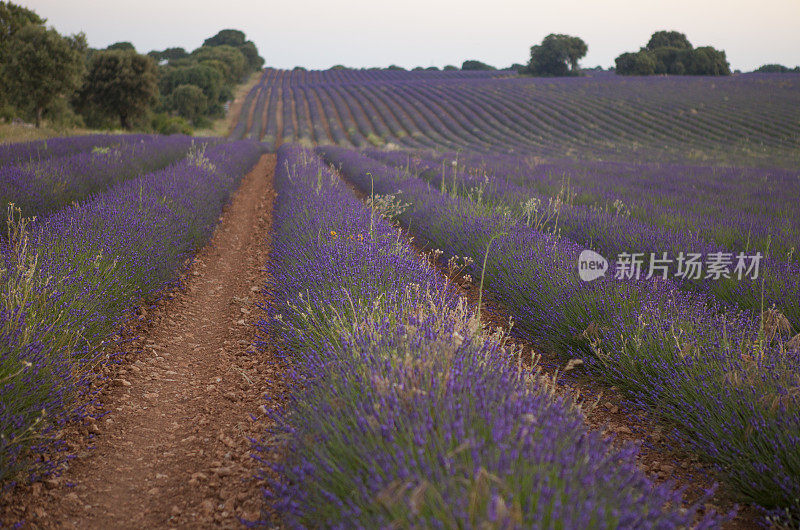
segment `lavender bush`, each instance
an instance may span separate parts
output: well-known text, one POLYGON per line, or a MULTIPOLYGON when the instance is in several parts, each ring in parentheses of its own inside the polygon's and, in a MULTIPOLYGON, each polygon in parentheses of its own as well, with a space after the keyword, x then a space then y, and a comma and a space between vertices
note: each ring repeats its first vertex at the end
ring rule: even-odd
MULTIPOLYGON (((482 257, 493 237, 497 237, 486 264, 485 287, 497 302, 514 316, 517 330, 536 343, 567 356, 581 356, 596 374, 627 391, 633 400, 678 425, 698 452, 715 464, 728 479, 727 483, 744 499, 771 508, 798 512, 800 465, 796 448, 800 435, 800 355, 785 342, 785 326, 779 313, 772 313, 772 320, 724 307, 704 293, 685 292, 668 280, 603 280, 587 283, 577 277, 576 262, 582 247, 570 241, 519 223, 505 212, 477 208, 471 199, 442 193, 404 171, 392 169, 346 149, 329 147, 317 149, 363 193, 393 194, 412 205, 398 216, 422 244, 441 249, 446 256, 482 257)), ((480 277, 482 270, 471 270, 473 277, 480 277)))
POLYGON ((44 450, 56 443, 55 433, 62 423, 83 413, 81 397, 94 364, 103 361, 100 350, 116 327, 135 305, 144 302, 174 279, 176 272, 210 234, 225 203, 241 178, 260 156, 261 145, 250 142, 238 142, 197 150, 183 160, 161 170, 122 182, 82 203, 68 207, 48 217, 29 222, 17 216, 9 221, 10 237, 2 239, 2 295, 0 313, 0 480, 18 477, 23 470, 35 474, 48 473, 29 458, 31 450, 44 450))
POLYGON ((296 390, 285 407, 271 410, 276 426, 267 434, 270 440, 286 440, 286 461, 273 466, 279 478, 270 487, 271 502, 289 527, 484 527, 642 527, 669 528, 697 523, 701 528, 719 522, 713 514, 696 522, 696 507, 681 509, 680 494, 667 485, 655 486, 635 466, 633 449, 614 450, 598 435, 585 431, 578 404, 551 394, 551 382, 516 366, 503 333, 484 331, 476 315, 376 212, 362 206, 313 153, 285 145, 279 151, 276 184, 279 195, 272 243, 269 318, 260 324, 263 332, 278 340, 281 355, 291 367, 296 390))

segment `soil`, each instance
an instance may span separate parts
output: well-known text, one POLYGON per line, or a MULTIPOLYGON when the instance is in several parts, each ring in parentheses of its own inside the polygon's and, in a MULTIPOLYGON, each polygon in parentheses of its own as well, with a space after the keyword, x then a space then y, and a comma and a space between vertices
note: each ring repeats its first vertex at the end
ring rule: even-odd
MULTIPOLYGON (((272 185, 276 156, 266 154, 245 178, 207 246, 201 250, 187 272, 180 288, 170 293, 152 308, 142 310, 135 327, 143 333, 136 343, 140 351, 126 354, 124 362, 112 369, 100 390, 99 417, 65 434, 69 445, 77 455, 60 477, 18 488, 3 500, 0 522, 39 528, 104 528, 241 527, 240 519, 258 520, 262 504, 261 482, 255 478, 260 464, 252 458, 252 439, 260 439, 267 424, 264 415, 265 395, 280 401, 285 394, 282 367, 269 352, 257 351, 253 345, 261 312, 255 305, 263 300, 274 193, 272 185)), ((270 459, 276 456, 262 453, 260 457, 270 459)))

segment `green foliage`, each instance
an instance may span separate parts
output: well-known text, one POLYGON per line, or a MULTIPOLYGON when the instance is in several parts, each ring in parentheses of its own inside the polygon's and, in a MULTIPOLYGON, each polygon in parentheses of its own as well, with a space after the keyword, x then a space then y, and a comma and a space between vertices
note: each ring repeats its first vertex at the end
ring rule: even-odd
POLYGON ((125 41, 117 42, 110 45, 105 49, 107 50, 131 51, 136 52, 136 50, 132 43, 125 41))
POLYGON ((238 47, 239 51, 243 54, 250 70, 255 71, 261 69, 265 62, 263 58, 259 56, 258 51, 254 43, 248 40, 244 45, 238 47))
POLYGON ((656 63, 655 57, 653 53, 644 50, 635 53, 627 52, 622 54, 615 59, 616 69, 617 73, 623 75, 652 75, 655 73, 656 63))
POLYGON ((165 100, 165 107, 172 109, 169 99, 176 88, 183 85, 194 85, 201 90, 206 99, 207 112, 213 116, 222 112, 222 105, 230 92, 225 89, 225 81, 221 72, 208 64, 195 64, 187 67, 162 67, 159 83, 159 88, 165 100))
POLYGON ((800 73, 800 66, 797 66, 793 69, 780 64, 765 64, 756 69, 755 72, 764 73, 800 73))
POLYGON ((229 46, 238 49, 244 56, 249 69, 253 71, 257 70, 263 67, 264 59, 259 56, 257 48, 253 42, 245 40, 245 35, 242 31, 231 29, 220 30, 215 36, 209 38, 204 41, 203 47, 208 47, 229 46))
POLYGON ((6 80, 8 75, 3 72, 3 66, 7 61, 6 55, 8 45, 11 41, 12 37, 22 28, 30 24, 37 25, 43 25, 45 20, 38 16, 35 12, 9 2, 0 1, 0 110, 4 116, 14 117, 14 109, 9 104, 8 94, 10 89, 6 80))
POLYGON ((653 33, 646 47, 649 50, 655 50, 659 48, 669 48, 686 49, 691 50, 693 47, 687 38, 685 34, 675 31, 665 31, 663 30, 653 33))
POLYGON ((165 135, 178 134, 193 135, 193 130, 191 126, 184 118, 176 116, 171 116, 166 113, 159 113, 154 115, 151 121, 151 126, 156 133, 165 135))
POLYGON ((725 52, 708 46, 704 47, 694 48, 684 34, 674 31, 659 31, 653 34, 646 47, 641 48, 639 52, 630 52, 621 54, 616 60, 616 72, 621 75, 646 75, 659 74, 682 75, 731 75, 725 52))
POLYGON ((44 113, 58 97, 67 97, 80 86, 81 77, 84 71, 83 59, 86 43, 82 34, 71 37, 62 37, 53 29, 47 29, 40 25, 29 24, 16 31, 5 49, 7 60, 3 66, 3 75, 11 101, 20 109, 29 110, 34 116, 37 127, 39 127, 44 113))
POLYGON ((730 71, 729 64, 726 58, 726 53, 709 46, 696 48, 691 54, 690 61, 686 68, 686 73, 690 75, 730 75, 730 71))
POLYGON ((531 57, 528 68, 529 73, 538 76, 562 76, 575 75, 579 74, 578 60, 585 56, 588 50, 588 46, 581 38, 562 34, 550 34, 543 39, 542 44, 531 46, 531 57))
POLYGON ((470 70, 475 71, 487 71, 496 70, 496 68, 492 66, 477 60, 467 60, 462 63, 461 70, 470 71, 470 70))
POLYGON ((443 67, 443 71, 457 71, 458 69, 459 68, 453 65, 447 65, 443 67))
POLYGON ((345 66, 341 64, 338 64, 331 67, 330 70, 350 70, 350 68, 345 66))
POLYGON ((180 47, 172 47, 166 49, 160 53, 162 59, 170 61, 181 59, 189 57, 189 55, 184 48, 180 47))
POLYGON ((195 85, 189 84, 184 84, 177 87, 171 94, 172 108, 177 111, 180 116, 194 123, 207 111, 208 103, 206 96, 200 88, 195 85))
POLYGON ((241 30, 225 29, 220 31, 212 37, 206 39, 203 44, 204 47, 213 47, 226 45, 228 46, 237 47, 245 44, 245 35, 241 30))
POLYGON ((130 129, 132 120, 144 115, 157 100, 158 93, 156 65, 152 58, 129 51, 113 51, 100 51, 93 56, 86 81, 82 90, 81 99, 84 105, 93 106, 104 114, 117 116, 122 129, 130 129))
POLYGON ((403 67, 396 65, 393 64, 389 66, 388 65, 387 70, 394 70, 401 71, 405 71, 405 67, 404 69, 403 67))
POLYGON ((198 64, 206 64, 219 70, 227 82, 231 84, 235 84, 241 82, 250 72, 246 59, 242 52, 237 48, 226 45, 211 47, 201 47, 193 52, 192 56, 198 64))

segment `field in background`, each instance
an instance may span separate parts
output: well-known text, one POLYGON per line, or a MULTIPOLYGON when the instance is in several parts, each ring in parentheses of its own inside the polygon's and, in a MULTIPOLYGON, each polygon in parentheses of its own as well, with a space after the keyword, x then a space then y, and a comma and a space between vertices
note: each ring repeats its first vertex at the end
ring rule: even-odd
POLYGON ((260 83, 249 92, 232 137, 257 139, 273 146, 294 142, 306 145, 335 144, 342 146, 456 150, 526 154, 550 157, 653 161, 681 161, 702 164, 717 163, 788 167, 800 161, 800 75, 748 74, 724 77, 622 77, 604 72, 576 78, 529 78, 501 72, 295 71, 266 69, 260 83))
MULTIPOLYGON (((370 199, 371 211, 405 228, 419 247, 436 250, 441 267, 466 257, 460 281, 485 288, 485 299, 515 320, 514 333, 566 362, 578 358, 592 377, 623 390, 634 406, 649 410, 675 432, 681 446, 689 447, 717 469, 725 491, 742 501, 799 517, 800 473, 796 441, 800 438, 800 186, 800 75, 745 74, 728 77, 621 77, 606 73, 574 78, 526 78, 500 72, 288 71, 268 69, 248 94, 231 137, 257 139, 278 152, 278 167, 294 187, 298 179, 318 195, 327 188, 329 170, 370 199), (592 283, 578 276, 579 254, 588 248, 609 258, 610 273, 592 283), (688 274, 680 260, 693 253, 706 265, 714 256, 731 261, 726 274, 688 274), (736 260, 757 255, 759 275, 734 273, 736 260), (641 252, 643 274, 625 276, 625 258, 641 252), (668 259, 662 274, 647 274, 651 255, 668 259)), ((329 204, 317 204, 316 253, 326 253, 329 245, 350 248, 373 240, 355 222, 338 224, 329 204)), ((317 315, 314 323, 294 323, 283 332, 299 334, 285 355, 309 363, 304 348, 321 351, 315 337, 319 325, 339 326, 341 316, 317 315)), ((292 287, 307 298, 289 298, 280 309, 304 320, 327 303, 324 293, 292 287)), ((346 511, 326 520, 292 490, 282 501, 297 506, 311 524, 327 524, 355 516, 346 511)), ((297 463, 325 450, 345 458, 363 458, 370 450, 353 457, 321 436, 322 447, 307 448, 296 439, 297 463)), ((361 322, 362 289, 386 275, 356 274, 351 320, 361 322)), ((301 478, 288 472, 287 481, 312 491, 326 483, 340 485, 351 479, 325 475, 301 478)), ((343 429, 337 422, 309 418, 301 425, 286 419, 288 433, 343 429)), ((315 282, 342 264, 329 258, 316 274, 315 282)), ((389 310, 386 319, 401 318, 402 310, 389 310)), ((434 446, 419 450, 433 458, 434 446)), ((299 401, 293 407, 303 412, 307 403, 299 401)))

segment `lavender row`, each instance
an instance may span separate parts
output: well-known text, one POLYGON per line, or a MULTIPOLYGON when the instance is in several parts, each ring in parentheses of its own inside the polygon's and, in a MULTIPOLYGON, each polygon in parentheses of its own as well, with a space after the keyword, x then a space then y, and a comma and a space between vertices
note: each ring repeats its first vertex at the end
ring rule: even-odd
POLYGON ((4 210, 9 202, 21 208, 25 217, 45 216, 74 202, 84 200, 93 194, 102 192, 114 185, 141 174, 157 170, 185 156, 193 141, 191 137, 177 135, 168 137, 147 136, 135 137, 118 136, 122 141, 119 145, 104 147, 95 146, 92 150, 31 162, 8 165, 0 168, 0 205, 4 210))
POLYGON ((672 528, 697 522, 702 528, 719 522, 713 514, 695 522, 697 508, 681 509, 680 494, 667 485, 655 486, 636 467, 632 448, 614 449, 596 433, 587 432, 576 404, 545 391, 535 376, 513 367, 503 334, 484 331, 477 316, 447 288, 440 276, 375 212, 362 206, 313 153, 286 145, 279 150, 276 180, 278 195, 272 243, 269 319, 259 324, 292 369, 295 391, 286 404, 271 411, 275 426, 268 433, 269 440, 285 440, 285 461, 272 467, 278 478, 270 482, 268 499, 288 527, 534 527, 672 528))
MULTIPOLYGON (((796 329, 800 329, 800 261, 786 258, 774 252, 759 261, 758 274, 745 275, 731 274, 736 264, 735 256, 741 252, 748 258, 757 251, 767 254, 769 241, 777 248, 785 247, 791 239, 782 243, 768 237, 748 245, 726 247, 710 237, 715 229, 705 224, 705 230, 688 228, 681 230, 649 222, 631 214, 630 207, 620 201, 609 201, 602 207, 596 204, 586 204, 585 191, 564 187, 552 196, 540 194, 530 186, 531 176, 521 171, 513 173, 497 169, 497 161, 508 157, 478 156, 446 156, 421 153, 386 152, 368 151, 370 157, 393 166, 405 169, 420 176, 440 190, 467 197, 488 209, 502 209, 528 225, 536 225, 538 229, 555 231, 586 248, 590 248, 612 259, 624 253, 662 257, 665 252, 670 260, 668 274, 675 279, 677 271, 677 255, 695 253, 707 258, 716 254, 731 256, 727 276, 709 276, 702 271, 698 278, 688 277, 681 282, 683 286, 707 292, 729 305, 760 313, 765 308, 775 307, 785 315, 796 329), (582 204, 576 200, 579 193, 584 196, 582 204), (527 186, 516 183, 525 179, 527 186)), ((754 236, 772 227, 762 219, 762 223, 750 230, 754 236)), ((684 209, 705 210, 703 203, 698 202, 684 209)), ((740 214, 754 222, 752 211, 741 210, 740 214)), ((650 195, 642 190, 643 185, 635 185, 641 197, 650 195)), ((616 179, 610 177, 602 180, 614 187, 616 179)), ((657 208, 643 208, 652 215, 657 208)), ((729 220, 717 219, 718 227, 729 220)), ((722 195, 727 194, 716 186, 716 191, 722 195)), ((645 275, 648 263, 643 258, 645 275)))
MULTIPOLYGON (((798 104, 796 81, 756 75, 735 76, 729 79, 635 79, 612 76, 560 79, 521 78, 511 75, 458 76, 447 73, 390 73, 349 71, 333 72, 271 71, 262 81, 264 88, 278 89, 281 107, 260 102, 257 112, 267 111, 269 120, 280 107, 284 125, 304 122, 303 108, 296 105, 295 94, 300 90, 324 107, 325 113, 309 116, 313 124, 329 128, 337 145, 357 147, 386 144, 527 154, 533 152, 550 156, 623 158, 631 156, 675 160, 704 158, 737 161, 760 160, 784 165, 795 159, 800 133, 796 121, 798 104), (774 97, 763 99, 763 86, 769 86, 774 97)), ((296 139, 295 130, 287 131, 285 141, 296 139)))
POLYGON ((12 164, 39 162, 47 159, 69 155, 99 147, 119 146, 130 141, 136 141, 150 137, 147 135, 87 135, 83 136, 74 136, 0 145, 0 167, 12 164))
MULTIPOLYGON (((122 182, 91 199, 30 223, 20 218, 18 211, 11 225, 10 238, 0 240, 2 251, 1 273, 5 293, 0 318, 0 480, 24 479, 24 473, 37 474, 52 472, 30 457, 32 452, 50 451, 58 445, 56 433, 62 423, 85 414, 87 384, 97 364, 110 360, 101 350, 121 321, 137 304, 145 303, 176 278, 177 271, 210 234, 223 207, 245 172, 254 165, 262 150, 259 143, 237 142, 194 151, 189 157, 162 170, 122 182)), ((58 458, 47 461, 54 466, 58 458)))
MULTIPOLYGON (((489 248, 484 285, 491 299, 514 315, 516 330, 542 347, 570 357, 579 355, 596 375, 628 392, 634 402, 657 413, 681 428, 685 440, 702 456, 715 464, 733 491, 743 499, 771 509, 798 511, 800 465, 796 448, 800 442, 800 403, 798 399, 800 355, 786 339, 779 315, 768 312, 762 321, 747 313, 726 310, 706 295, 682 291, 669 280, 637 281, 606 279, 589 283, 579 280, 575 264, 582 247, 566 239, 542 232, 496 212, 480 211, 470 199, 444 194, 402 170, 393 169, 345 149, 328 147, 317 150, 362 192, 392 196, 409 205, 397 218, 410 228, 420 245, 441 249, 446 257, 467 255, 479 263, 489 248)), ((482 270, 472 269, 472 278, 480 278, 482 270)))

